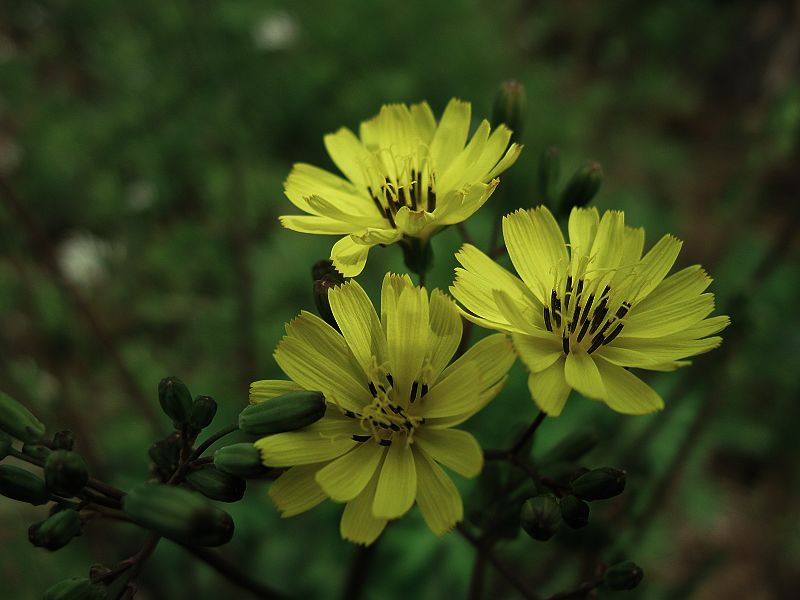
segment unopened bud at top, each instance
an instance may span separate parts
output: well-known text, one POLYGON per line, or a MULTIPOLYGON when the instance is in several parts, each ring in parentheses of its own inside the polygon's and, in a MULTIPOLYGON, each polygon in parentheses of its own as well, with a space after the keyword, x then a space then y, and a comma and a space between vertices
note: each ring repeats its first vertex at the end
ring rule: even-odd
POLYGON ((51 452, 46 460, 44 468, 45 479, 48 489, 62 496, 71 497, 78 493, 86 484, 89 478, 87 466, 82 457, 77 453, 65 450, 59 450, 51 452))
POLYGON ((316 422, 324 415, 326 408, 325 400, 322 393, 313 391, 299 391, 285 394, 257 404, 246 407, 239 415, 239 427, 241 431, 251 435, 266 435, 284 432, 302 428, 316 422))
POLYGON ((188 423, 191 416, 193 404, 192 396, 187 387, 181 380, 176 377, 168 377, 161 380, 158 387, 159 399, 160 404, 164 413, 172 419, 174 426, 179 427, 188 423))
POLYGON ((597 468, 581 475, 572 481, 572 491, 578 498, 591 501, 611 498, 618 495, 624 491, 626 482, 626 475, 625 471, 608 467, 597 468))
POLYGON ((584 527, 588 524, 589 520, 590 508, 589 504, 573 495, 568 495, 560 499, 559 505, 562 517, 564 521, 570 528, 577 529, 584 527))
POLYGON ((55 450, 66 450, 71 451, 74 447, 74 436, 71 430, 64 430, 54 433, 52 447, 55 450))
POLYGON ((625 561, 609 567, 605 573, 604 581, 607 587, 613 590, 630 590, 636 588, 642 580, 644 576, 644 572, 637 564, 632 561, 625 561))
POLYGON ((203 395, 196 398, 193 405, 191 413, 190 422, 191 426, 197 430, 201 430, 209 426, 212 422, 217 410, 217 403, 212 397, 203 395))
POLYGON ((216 451, 213 456, 214 464, 220 471, 241 477, 253 477, 264 473, 266 470, 262 462, 260 451, 251 443, 244 442, 223 447, 216 451))
POLYGON ((533 538, 540 541, 549 540, 555 533, 561 521, 561 517, 557 498, 552 494, 541 494, 527 500, 522 507, 520 517, 520 522, 524 530, 533 538))
POLYGON ((567 213, 574 207, 582 207, 589 203, 595 196, 600 189, 603 179, 603 171, 601 165, 596 162, 592 161, 577 170, 567 184, 562 194, 560 207, 563 212, 567 213))
POLYGON ((45 426, 26 408, 18 402, 3 392, 0 392, 0 430, 4 431, 13 437, 24 442, 34 443, 40 440, 44 434, 45 430, 45 426))
POLYGON ((516 141, 520 139, 524 128, 527 105, 526 95, 524 86, 519 81, 513 79, 502 82, 495 97, 492 120, 495 127, 502 123, 506 125, 513 133, 512 140, 516 141))

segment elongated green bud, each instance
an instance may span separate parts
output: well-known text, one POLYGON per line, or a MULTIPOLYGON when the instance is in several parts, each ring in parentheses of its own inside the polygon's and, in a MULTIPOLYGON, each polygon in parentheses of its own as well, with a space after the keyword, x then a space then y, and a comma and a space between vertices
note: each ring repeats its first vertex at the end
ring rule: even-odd
POLYGON ((49 455, 52 452, 50 448, 42 444, 32 443, 24 443, 21 449, 22 453, 33 458, 40 460, 45 460, 49 455))
POLYGON ((17 467, 6 465, 0 465, 0 494, 12 499, 36 505, 45 504, 49 499, 49 494, 43 480, 32 473, 17 467))
POLYGON ((10 435, 3 431, 0 431, 0 460, 3 460, 9 454, 12 447, 12 439, 10 435))
POLYGON ((62 430, 64 431, 59 431, 54 434, 52 446, 54 450, 66 450, 71 451, 74 447, 74 436, 71 430, 62 430))
POLYGON ((561 208, 564 212, 568 212, 572 207, 583 207, 591 201, 600 189, 603 179, 603 170, 599 163, 592 161, 583 166, 575 172, 563 191, 561 198, 561 208))
POLYGON ((79 513, 73 509, 65 509, 55 513, 47 519, 30 527, 28 532, 30 541, 33 545, 55 551, 65 546, 75 537, 81 534, 81 521, 79 513))
POLYGON ((541 494, 527 500, 522 506, 520 518, 520 522, 524 530, 533 538, 540 541, 547 541, 554 535, 560 523, 561 519, 558 502, 554 494, 541 494))
POLYGON ((602 467, 604 468, 595 469, 581 475, 572 482, 572 492, 579 498, 590 501, 595 500, 608 499, 620 494, 624 490, 626 482, 626 475, 625 471, 620 470, 609 467, 602 467))
POLYGON ((258 404, 249 406, 242 411, 239 416, 239 427, 241 431, 253 435, 267 435, 294 430, 310 425, 318 420, 324 415, 326 407, 324 397, 320 392, 306 391, 288 393, 258 404))
POLYGON ((227 543, 232 537, 234 530, 234 523, 229 515, 212 504, 201 495, 184 488, 159 484, 145 484, 135 487, 123 500, 123 509, 135 522, 144 527, 183 544, 205 546, 217 546, 227 543))
POLYGON ((106 593, 106 587, 100 584, 94 584, 87 578, 72 578, 58 583, 46 590, 42 598, 44 600, 104 600, 106 593))
POLYGON ((71 497, 78 493, 87 484, 89 476, 86 464, 82 457, 77 453, 65 450, 58 450, 51 453, 47 458, 44 469, 45 481, 50 490, 62 496, 71 497))
POLYGON ((241 477, 252 477, 260 475, 266 471, 261 459, 260 451, 251 443, 244 442, 223 447, 216 451, 213 458, 215 467, 220 471, 241 477))
POLYGON ((561 156, 560 150, 555 147, 551 147, 543 151, 539 158, 537 177, 537 190, 541 201, 553 207, 557 195, 555 191, 560 176, 561 156))
POLYGON ((29 442, 33 443, 39 441, 43 436, 45 432, 45 427, 29 410, 6 394, 0 391, 0 430, 4 431, 13 437, 24 442, 29 442))
POLYGON ((578 529, 586 526, 589 521, 590 508, 589 504, 573 495, 568 495, 560 499, 559 505, 563 521, 571 528, 578 529))
POLYGON ((516 141, 521 137, 524 128, 527 105, 526 95, 524 86, 517 80, 512 79, 503 82, 499 88, 494 100, 492 123, 495 127, 504 123, 513 133, 512 139, 516 141))
POLYGON ((236 502, 242 499, 246 489, 246 481, 242 478, 219 470, 211 464, 189 472, 186 477, 187 482, 197 491, 210 499, 222 502, 236 502))
POLYGON ((644 576, 644 572, 637 564, 632 561, 624 561, 608 568, 605 574, 604 581, 608 588, 615 590, 628 590, 635 589, 642 580, 644 576))
POLYGON ((160 404, 164 413, 172 419, 174 426, 179 427, 188 423, 191 416, 193 401, 188 388, 181 380, 176 377, 168 377, 161 380, 158 387, 159 399, 160 404))
POLYGON ((209 426, 213 420, 217 410, 217 403, 211 396, 198 396, 195 400, 192 408, 190 420, 190 425, 197 430, 201 430, 209 426))

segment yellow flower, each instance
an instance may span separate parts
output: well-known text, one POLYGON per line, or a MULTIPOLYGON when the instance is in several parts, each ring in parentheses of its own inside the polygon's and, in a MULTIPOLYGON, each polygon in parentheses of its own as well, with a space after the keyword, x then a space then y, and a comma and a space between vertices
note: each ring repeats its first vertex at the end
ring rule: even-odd
POLYGON ((414 287, 409 277, 387 274, 382 286, 380 319, 363 289, 353 280, 329 291, 330 305, 342 334, 314 315, 304 312, 290 323, 273 356, 291 381, 257 381, 251 385, 250 402, 262 402, 289 391, 305 389, 323 392, 328 406, 323 419, 304 429, 268 436, 256 442, 266 466, 290 467, 272 486, 269 494, 285 518, 308 510, 327 498, 346 503, 340 526, 342 537, 360 544, 371 544, 380 534, 389 520, 401 517, 416 501, 429 528, 440 536, 463 518, 461 496, 440 464, 468 478, 478 474, 484 461, 481 449, 471 433, 451 428, 467 420, 498 393, 515 358, 510 339, 499 333, 483 339, 448 366, 462 338, 462 320, 452 300, 436 289, 429 298, 424 288, 414 287))
POLYGON ((555 219, 546 207, 511 213, 503 219, 503 232, 509 256, 521 280, 500 266, 471 245, 464 245, 456 256, 463 268, 457 268, 452 294, 466 308, 465 317, 482 326, 511 333, 516 350, 530 372, 528 383, 533 399, 542 410, 551 415, 559 415, 572 388, 587 397, 604 401, 613 410, 628 414, 646 414, 663 408, 663 401, 655 391, 626 369, 630 367, 668 372, 690 363, 682 359, 714 349, 721 343, 721 337, 709 337, 727 327, 729 316, 708 317, 714 309, 714 295, 704 291, 712 281, 698 264, 666 277, 676 259, 683 242, 667 234, 643 257, 644 229, 625 226, 623 212, 607 211, 600 220, 597 209, 573 209, 568 222, 570 244, 566 244, 555 219))
POLYGON ((305 233, 324 234, 347 234, 332 247, 331 258, 338 270, 346 276, 355 276, 362 272, 370 247, 415 239, 425 242, 442 227, 463 221, 481 207, 499 183, 495 177, 515 163, 521 149, 517 143, 508 148, 511 131, 502 124, 492 133, 487 120, 482 121, 470 141, 466 144, 471 122, 471 108, 469 103, 453 99, 449 103, 438 125, 427 103, 384 105, 376 117, 361 123, 358 138, 346 127, 324 137, 327 152, 346 179, 302 162, 295 165, 285 183, 285 194, 294 205, 309 214, 301 216, 281 216, 281 222, 286 228, 305 233))

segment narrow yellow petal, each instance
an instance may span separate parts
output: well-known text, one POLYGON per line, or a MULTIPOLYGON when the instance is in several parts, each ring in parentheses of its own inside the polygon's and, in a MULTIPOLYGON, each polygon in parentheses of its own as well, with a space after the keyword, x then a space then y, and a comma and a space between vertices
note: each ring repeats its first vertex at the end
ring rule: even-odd
POLYGON ((415 447, 414 456, 418 479, 417 501, 426 524, 438 537, 451 530, 457 523, 463 519, 463 504, 459 493, 452 481, 437 464, 422 451, 415 447))
POLYGON ((278 380, 259 380, 251 383, 249 389, 249 403, 256 404, 290 392, 303 390, 304 388, 294 381, 278 380))
POLYGON ((533 335, 512 333, 512 338, 514 346, 522 361, 531 372, 539 372, 549 367, 563 355, 562 345, 554 335, 542 332, 533 335))
POLYGON ((304 429, 271 435, 258 440, 254 444, 261 452, 262 460, 265 465, 273 467, 283 467, 309 464, 332 460, 351 450, 357 443, 351 437, 354 427, 358 427, 356 423, 349 424, 331 419, 324 418, 304 429))
POLYGON ((426 291, 422 288, 406 287, 401 293, 397 303, 396 312, 388 314, 389 320, 386 326, 387 348, 397 395, 402 398, 409 398, 411 387, 419 374, 428 342, 429 320, 429 309, 426 291))
POLYGON ((585 208, 573 207, 569 217, 568 227, 572 256, 589 256, 592 247, 599 223, 599 213, 595 207, 585 208))
POLYGON ((346 502, 352 500, 362 492, 372 478, 385 452, 385 448, 381 447, 372 440, 369 440, 360 444, 354 449, 331 462, 316 473, 316 480, 324 492, 334 500, 340 502, 346 502))
POLYGON ((441 379, 450 378, 457 379, 470 377, 470 372, 476 371, 480 380, 482 389, 492 386, 499 380, 505 376, 515 361, 516 357, 512 342, 505 334, 492 334, 480 340, 474 344, 460 357, 450 365, 442 372, 441 379))
POLYGON ((565 367, 565 377, 568 385, 586 397, 594 399, 601 399, 606 396, 606 392, 596 364, 592 357, 588 354, 584 352, 571 352, 566 356, 565 367))
POLYGON ((646 297, 660 284, 672 267, 682 247, 682 241, 670 235, 664 235, 642 259, 636 270, 637 280, 641 282, 630 301, 637 301, 646 297))
POLYGON ((427 419, 450 416, 476 410, 479 404, 482 387, 480 369, 474 361, 463 361, 453 370, 445 370, 442 377, 428 392, 417 401, 419 415, 427 419))
POLYGON ((700 322, 714 310, 714 294, 705 293, 683 301, 664 306, 655 306, 648 310, 639 310, 639 306, 634 306, 627 317, 624 328, 621 335, 625 337, 642 337, 651 338, 665 336, 679 333, 700 322))
POLYGON ((287 229, 302 233, 338 235, 336 234, 348 234, 358 227, 353 223, 341 221, 325 216, 307 216, 285 215, 279 217, 280 223, 287 229))
POLYGON ((340 522, 340 533, 343 538, 360 545, 371 545, 383 531, 387 523, 386 519, 378 518, 373 515, 372 508, 381 467, 380 464, 371 480, 360 494, 354 499, 347 503, 340 522))
POLYGON ((479 474, 483 466, 483 452, 475 438, 468 432, 456 429, 435 429, 423 426, 415 435, 415 443, 434 460, 465 477, 472 478, 479 474))
POLYGON ((271 486, 269 492, 270 497, 280 512, 283 518, 291 517, 311 509, 326 499, 326 495, 315 481, 315 474, 324 463, 298 466, 294 466, 282 474, 271 486))
POLYGON ((679 302, 698 295, 705 291, 713 281, 699 265, 693 265, 665 278, 649 295, 637 304, 638 310, 645 311, 653 308, 664 307, 674 303, 679 302))
POLYGON ((407 512, 413 504, 416 497, 417 481, 413 455, 410 446, 396 437, 386 453, 385 459, 380 471, 372 507, 373 515, 377 518, 393 519, 401 516, 407 512))
POLYGON ((313 215, 318 214, 308 203, 308 198, 314 195, 320 195, 340 206, 348 212, 352 212, 363 215, 376 214, 374 203, 363 188, 359 188, 349 181, 320 168, 304 163, 297 163, 293 167, 284 184, 284 191, 289 200, 296 206, 302 210, 313 215))
POLYGON ((489 180, 496 177, 511 167, 517 160, 522 150, 523 146, 515 143, 511 145, 506 153, 490 172, 485 175, 484 180, 489 180))
POLYGON ((531 373, 528 378, 528 387, 534 401, 539 408, 550 416, 558 416, 562 411, 571 390, 565 379, 564 371, 565 359, 561 357, 549 367, 538 373, 531 373))
POLYGON ((364 268, 371 245, 358 243, 351 234, 342 238, 333 245, 331 252, 331 259, 336 269, 346 277, 354 277, 360 274, 364 268))
POLYGON ((367 294, 356 281, 351 280, 330 290, 328 296, 332 312, 350 349, 368 378, 374 358, 379 364, 383 363, 387 357, 385 336, 376 312, 367 294))
POLYGON ((599 358, 597 364, 606 392, 605 402, 611 409, 624 414, 638 415, 651 413, 663 409, 664 403, 660 396, 649 386, 640 379, 625 369, 599 358))
POLYGON ((429 311, 430 327, 427 352, 428 362, 430 370, 430 379, 429 384, 437 379, 442 371, 449 362, 459 345, 462 337, 463 330, 462 319, 452 300, 438 289, 434 289, 430 297, 429 311))
POLYGON ((349 180, 355 184, 366 185, 365 172, 374 159, 361 142, 349 129, 342 127, 336 133, 324 135, 324 144, 334 163, 349 180))
POLYGON ((623 213, 619 211, 606 211, 601 218, 591 251, 591 255, 593 259, 592 268, 597 270, 610 269, 616 269, 620 264, 623 254, 623 244, 625 227, 623 213))
POLYGON ((431 143, 430 152, 436 169, 441 171, 446 169, 458 153, 464 148, 471 122, 471 104, 453 98, 448 104, 439 123, 431 143))

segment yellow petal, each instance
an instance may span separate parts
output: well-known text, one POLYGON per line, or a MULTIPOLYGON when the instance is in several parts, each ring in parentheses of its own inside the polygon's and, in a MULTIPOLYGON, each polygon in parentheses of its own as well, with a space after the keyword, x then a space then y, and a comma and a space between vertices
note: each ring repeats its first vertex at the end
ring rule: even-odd
POLYGON ((469 378, 472 371, 477 371, 482 390, 488 388, 505 376, 515 361, 516 357, 511 341, 505 334, 493 334, 481 339, 470 347, 466 352, 443 371, 440 378, 469 378))
POLYGON ((357 443, 350 437, 358 428, 357 422, 351 420, 352 424, 327 418, 323 419, 303 429, 268 436, 258 440, 254 444, 260 451, 264 464, 273 467, 283 467, 316 463, 335 459, 353 448, 357 443))
POLYGON ((682 241, 670 235, 664 235, 642 259, 636 270, 637 280, 641 282, 630 301, 637 301, 644 298, 660 284, 672 267, 682 247, 682 241))
POLYGON ((551 366, 557 359, 563 355, 562 343, 550 332, 531 335, 529 334, 512 334, 512 338, 514 346, 522 361, 531 372, 539 372, 551 366))
POLYGON ((649 369, 653 365, 679 360, 707 352, 719 346, 722 338, 716 336, 698 340, 694 339, 670 338, 633 338, 615 339, 613 343, 598 350, 597 354, 606 359, 619 365, 649 369))
POLYGON ((276 380, 259 380, 251 383, 249 389, 249 403, 256 404, 290 392, 303 390, 304 388, 294 381, 276 380))
POLYGON ((375 541, 385 528, 387 520, 375 517, 372 511, 372 506, 374 499, 379 475, 381 471, 380 464, 371 480, 360 494, 354 499, 347 503, 340 522, 340 533, 343 538, 357 544, 370 545, 375 541))
POLYGON ((698 264, 686 268, 666 278, 645 298, 636 305, 638 310, 643 311, 658 307, 664 307, 699 295, 707 289, 712 280, 698 264))
POLYGON ((494 179, 487 183, 477 182, 469 185, 455 192, 446 194, 438 203, 433 213, 438 225, 449 225, 461 222, 473 215, 489 198, 499 184, 499 179, 494 179))
POLYGON ((418 210, 412 211, 408 206, 402 206, 395 215, 395 220, 398 230, 411 237, 421 237, 421 233, 432 227, 436 220, 433 214, 422 210, 418 210))
POLYGON ((572 256, 589 256, 597 230, 599 222, 599 215, 597 209, 593 207, 589 208, 585 208, 573 207, 569 217, 568 227, 572 256))
POLYGON ((355 135, 349 129, 342 127, 336 133, 324 135, 324 144, 334 163, 345 176, 353 183, 366 186, 365 173, 374 160, 372 156, 355 135))
POLYGON ((474 168, 475 164, 481 156, 489 138, 490 126, 488 120, 482 120, 469 142, 456 156, 450 163, 439 178, 437 185, 443 190, 460 189, 465 184, 473 182, 481 177, 484 173, 474 168))
POLYGON ((459 493, 452 481, 436 463, 415 446, 414 455, 418 480, 417 501, 426 524, 438 537, 451 530, 457 523, 463 519, 463 504, 459 493))
POLYGON ((593 269, 616 269, 619 265, 622 258, 624 246, 623 242, 625 233, 624 214, 620 211, 606 211, 601 218, 591 251, 593 269))
POLYGON ((479 158, 475 161, 470 170, 476 178, 482 181, 487 181, 493 177, 489 177, 489 175, 503 157, 506 152, 512 133, 509 128, 501 124, 490 135, 485 145, 479 158))
POLYGON ((587 398, 600 399, 604 398, 606 394, 602 379, 594 360, 589 354, 581 351, 582 352, 571 352, 566 356, 565 367, 565 376, 567 384, 587 398))
POLYGON ((320 195, 340 206, 348 212, 364 215, 377 214, 374 204, 365 189, 357 187, 350 182, 323 169, 304 163, 297 163, 293 167, 284 185, 285 194, 293 204, 302 210, 312 214, 319 214, 308 204, 308 198, 314 195, 320 195))
POLYGON ((348 234, 358 227, 355 224, 341 221, 325 216, 305 216, 285 215, 279 217, 280 223, 287 229, 303 233, 320 234, 348 234))
POLYGON ((415 464, 410 446, 402 440, 395 437, 386 454, 384 462, 381 467, 372 507, 373 515, 377 518, 393 519, 401 516, 410 509, 414 502, 416 496, 417 482, 415 464))
POLYGON ((434 460, 465 477, 472 478, 479 474, 483 466, 483 453, 476 439, 468 432, 455 429, 435 429, 423 426, 415 433, 415 443, 428 455, 434 460))
POLYGON ((555 273, 566 264, 568 257, 563 237, 555 219, 546 207, 540 207, 527 211, 519 210, 503 217, 503 233, 509 255, 518 273, 540 302, 549 302, 550 292, 553 286, 555 273))
POLYGON ((426 395, 421 397, 417 402, 417 414, 427 419, 451 416, 478 409, 482 387, 480 371, 476 363, 471 361, 462 361, 456 369, 443 372, 442 378, 433 385, 426 395))
POLYGON ((342 238, 333 245, 331 252, 331 259, 336 269, 346 277, 354 277, 360 274, 364 268, 371 245, 357 242, 351 234, 342 238))
POLYGON ((638 415, 651 413, 663 409, 664 405, 660 396, 649 386, 640 379, 625 369, 599 358, 597 364, 606 392, 605 402, 611 409, 624 414, 638 415))
POLYGON ((316 480, 324 492, 334 500, 340 502, 344 502, 352 500, 362 492, 372 478, 385 452, 385 448, 370 440, 360 444, 354 449, 331 462, 316 473, 316 480))
POLYGON ((270 487, 269 495, 280 512, 283 518, 287 518, 309 510, 328 498, 315 481, 315 474, 320 468, 322 464, 309 464, 311 465, 296 466, 291 468, 282 474, 270 487))
POLYGON ((463 331, 462 319, 452 300, 438 289, 434 289, 430 298, 429 310, 430 328, 427 353, 430 372, 430 382, 435 381, 448 363, 459 346, 463 331))
POLYGON ((366 293, 356 281, 352 280, 332 289, 328 292, 328 297, 333 314, 350 349, 366 375, 370 377, 373 358, 377 360, 378 364, 383 363, 387 357, 385 336, 373 305, 366 293))
POLYGON ((453 98, 448 104, 444 112, 431 142, 430 151, 433 162, 434 168, 440 171, 445 170, 458 153, 464 148, 471 122, 471 104, 453 98))
POLYGON ((436 127, 436 123, 435 118, 431 109, 427 102, 410 105, 410 110, 412 121, 416 130, 416 136, 425 143, 429 144, 433 137, 436 127))
POLYGON ((714 294, 705 293, 686 300, 663 306, 654 306, 648 310, 640 310, 638 305, 634 306, 626 318, 624 328, 621 335, 625 337, 645 337, 649 338, 665 336, 678 333, 699 322, 709 315, 714 309, 714 294))
POLYGON ((538 373, 531 373, 528 378, 528 387, 534 401, 539 408, 550 416, 558 416, 562 411, 571 390, 565 379, 564 371, 565 359, 561 357, 549 367, 538 373))
POLYGON ((485 175, 484 181, 493 179, 511 167, 517 160, 522 150, 523 146, 515 143, 510 146, 508 150, 501 160, 496 164, 494 168, 485 175))
POLYGON ((401 398, 409 398, 412 383, 418 378, 428 342, 429 320, 429 311, 427 295, 423 288, 407 287, 401 291, 395 313, 387 313, 388 323, 386 323, 387 348, 394 381, 393 385, 401 398))

